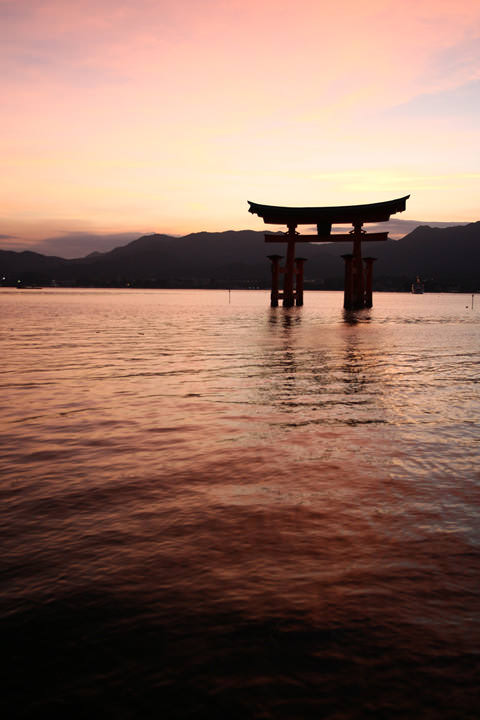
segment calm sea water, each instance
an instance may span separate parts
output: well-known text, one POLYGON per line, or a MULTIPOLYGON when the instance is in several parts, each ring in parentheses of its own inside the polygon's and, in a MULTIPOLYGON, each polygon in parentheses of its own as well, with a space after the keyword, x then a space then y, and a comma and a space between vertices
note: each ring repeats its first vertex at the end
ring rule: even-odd
POLYGON ((340 293, 307 293, 304 308, 270 309, 268 293, 220 291, 54 290, 1 290, 1 534, 3 657, 7 664, 2 695, 6 717, 122 718, 416 718, 478 718, 480 653, 480 395, 480 296, 473 310, 470 296, 377 294, 373 310, 345 316, 340 293))

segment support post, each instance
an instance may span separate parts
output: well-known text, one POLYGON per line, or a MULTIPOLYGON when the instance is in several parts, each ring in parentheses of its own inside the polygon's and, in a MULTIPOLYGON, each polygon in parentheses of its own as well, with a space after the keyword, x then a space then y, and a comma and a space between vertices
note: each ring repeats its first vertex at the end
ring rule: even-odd
POLYGON ((372 295, 372 286, 373 268, 373 264, 377 258, 369 257, 364 257, 365 269, 365 307, 371 308, 373 304, 372 295))
POLYGON ((344 308, 348 310, 353 309, 353 254, 345 254, 341 256, 345 262, 344 296, 344 308))
POLYGON ((279 278, 280 270, 279 261, 283 256, 274 254, 267 256, 271 261, 271 273, 272 277, 271 288, 271 307, 278 307, 279 283, 279 278))
POLYGON ((288 238, 287 251, 284 282, 283 303, 283 307, 292 307, 294 304, 294 287, 295 269, 294 265, 295 249, 296 225, 288 225, 288 238))
POLYGON ((364 288, 364 278, 361 248, 361 243, 363 235, 362 228, 363 223, 354 223, 353 240, 354 240, 353 255, 353 309, 359 309, 365 307, 364 288))
POLYGON ((296 270, 296 289, 295 298, 296 306, 303 306, 304 277, 304 264, 307 259, 302 257, 295 258, 296 270))

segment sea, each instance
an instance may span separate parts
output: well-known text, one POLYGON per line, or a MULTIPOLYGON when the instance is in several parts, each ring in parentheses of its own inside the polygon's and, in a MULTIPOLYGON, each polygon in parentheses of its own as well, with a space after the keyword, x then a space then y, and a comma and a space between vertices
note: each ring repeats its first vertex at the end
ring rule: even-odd
POLYGON ((0 534, 3 718, 221 719, 248 720, 358 719, 479 720, 480 705, 480 295, 375 293, 372 310, 344 312, 341 292, 306 292, 303 308, 271 308, 265 290, 0 289, 1 347, 0 534))

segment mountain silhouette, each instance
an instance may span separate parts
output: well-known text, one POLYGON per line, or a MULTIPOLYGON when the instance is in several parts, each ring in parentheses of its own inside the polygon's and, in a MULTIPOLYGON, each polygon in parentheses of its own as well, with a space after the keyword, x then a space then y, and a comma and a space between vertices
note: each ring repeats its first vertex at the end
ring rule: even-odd
MULTIPOLYGON (((270 287, 270 265, 265 256, 275 253, 285 256, 285 243, 264 243, 264 232, 245 230, 211 233, 200 232, 178 237, 161 234, 146 235, 107 252, 93 252, 83 258, 67 259, 27 251, 17 252, 0 250, 0 271, 5 286, 19 283, 75 285, 82 286, 193 287, 270 287)), ((480 289, 480 221, 466 225, 443 228, 420 226, 398 241, 391 240, 384 243, 364 242, 362 247, 363 255, 378 258, 374 268, 374 289, 408 290, 413 279, 419 274, 426 282, 426 289, 437 290, 454 289, 472 291, 480 289)), ((297 243, 297 254, 307 258, 305 278, 307 288, 343 288, 343 261, 340 256, 352 250, 352 243, 335 243, 325 244, 297 243)))

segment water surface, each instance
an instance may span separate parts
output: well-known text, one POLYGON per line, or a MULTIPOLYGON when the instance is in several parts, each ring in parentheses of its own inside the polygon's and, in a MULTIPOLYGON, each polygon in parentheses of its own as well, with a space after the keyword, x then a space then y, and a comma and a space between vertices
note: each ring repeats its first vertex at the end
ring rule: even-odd
POLYGON ((152 718, 478 718, 480 485, 479 445, 480 305, 471 309, 471 296, 376 294, 373 310, 344 314, 341 293, 306 293, 304 308, 270 309, 266 292, 214 291, 58 290, 0 291, 2 356, 1 520, 3 583, 0 591, 8 665, 4 698, 9 716, 152 718))

